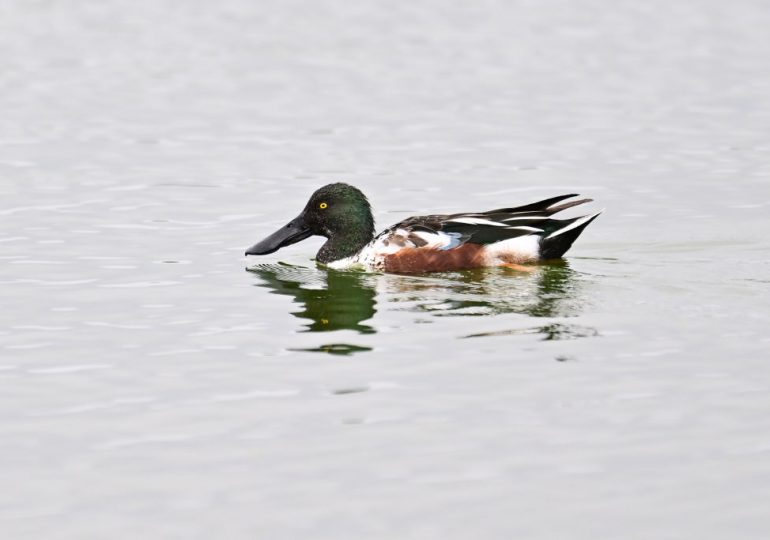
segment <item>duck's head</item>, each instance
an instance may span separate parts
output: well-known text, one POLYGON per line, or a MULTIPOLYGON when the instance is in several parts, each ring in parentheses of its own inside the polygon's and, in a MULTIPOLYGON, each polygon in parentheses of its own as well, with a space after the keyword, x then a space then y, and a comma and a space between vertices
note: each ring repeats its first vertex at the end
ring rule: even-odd
POLYGON ((296 243, 313 235, 325 236, 328 240, 317 254, 318 262, 326 263, 353 255, 372 239, 374 232, 374 223, 370 205, 364 194, 353 186, 343 183, 333 183, 325 186, 314 192, 300 215, 269 236, 248 249, 245 255, 263 255, 272 253, 283 247, 296 243))

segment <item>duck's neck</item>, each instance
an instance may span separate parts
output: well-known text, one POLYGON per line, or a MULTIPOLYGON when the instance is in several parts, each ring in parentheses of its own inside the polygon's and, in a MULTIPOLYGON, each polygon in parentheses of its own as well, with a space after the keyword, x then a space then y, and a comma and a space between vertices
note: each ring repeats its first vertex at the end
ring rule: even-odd
POLYGON ((321 263, 326 264, 353 256, 372 240, 373 236, 373 229, 353 230, 347 231, 343 234, 332 234, 327 241, 321 248, 317 254, 316 260, 321 263))

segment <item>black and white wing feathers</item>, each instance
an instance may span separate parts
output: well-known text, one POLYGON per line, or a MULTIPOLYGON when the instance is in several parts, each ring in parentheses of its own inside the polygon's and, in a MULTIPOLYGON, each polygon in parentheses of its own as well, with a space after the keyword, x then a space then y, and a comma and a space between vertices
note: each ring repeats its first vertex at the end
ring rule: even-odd
POLYGON ((536 235, 544 239, 564 228, 568 227, 583 217, 560 220, 549 217, 562 210, 591 201, 591 199, 584 199, 562 202, 578 195, 568 194, 517 207, 503 208, 477 213, 460 213, 448 215, 431 215, 410 217, 389 228, 378 236, 378 239, 388 239, 404 247, 423 247, 427 246, 440 249, 451 249, 468 242, 485 245, 523 236, 536 235))

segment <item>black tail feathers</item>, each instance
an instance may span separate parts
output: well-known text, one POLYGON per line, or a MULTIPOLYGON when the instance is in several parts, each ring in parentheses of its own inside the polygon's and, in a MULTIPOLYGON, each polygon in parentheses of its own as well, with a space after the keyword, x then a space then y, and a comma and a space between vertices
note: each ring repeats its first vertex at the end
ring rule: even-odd
POLYGON ((557 259, 564 255, 583 231, 601 212, 595 214, 572 219, 564 221, 564 225, 547 236, 543 237, 540 241, 540 256, 542 260, 557 259))

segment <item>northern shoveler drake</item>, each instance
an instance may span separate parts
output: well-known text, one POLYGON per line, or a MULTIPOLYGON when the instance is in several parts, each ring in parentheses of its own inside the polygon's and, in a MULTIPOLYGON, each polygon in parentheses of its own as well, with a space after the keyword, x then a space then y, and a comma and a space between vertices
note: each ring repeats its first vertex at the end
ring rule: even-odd
POLYGON ((578 196, 572 193, 521 206, 480 212, 409 217, 374 236, 374 222, 369 201, 359 189, 344 183, 334 183, 324 186, 313 193, 301 214, 283 227, 247 250, 245 255, 265 255, 314 235, 328 238, 316 255, 316 261, 333 268, 356 268, 397 273, 417 273, 456 270, 495 266, 507 266, 519 268, 521 264, 560 258, 582 232, 601 212, 563 220, 550 218, 556 212, 588 202, 592 199, 566 200, 578 196))

